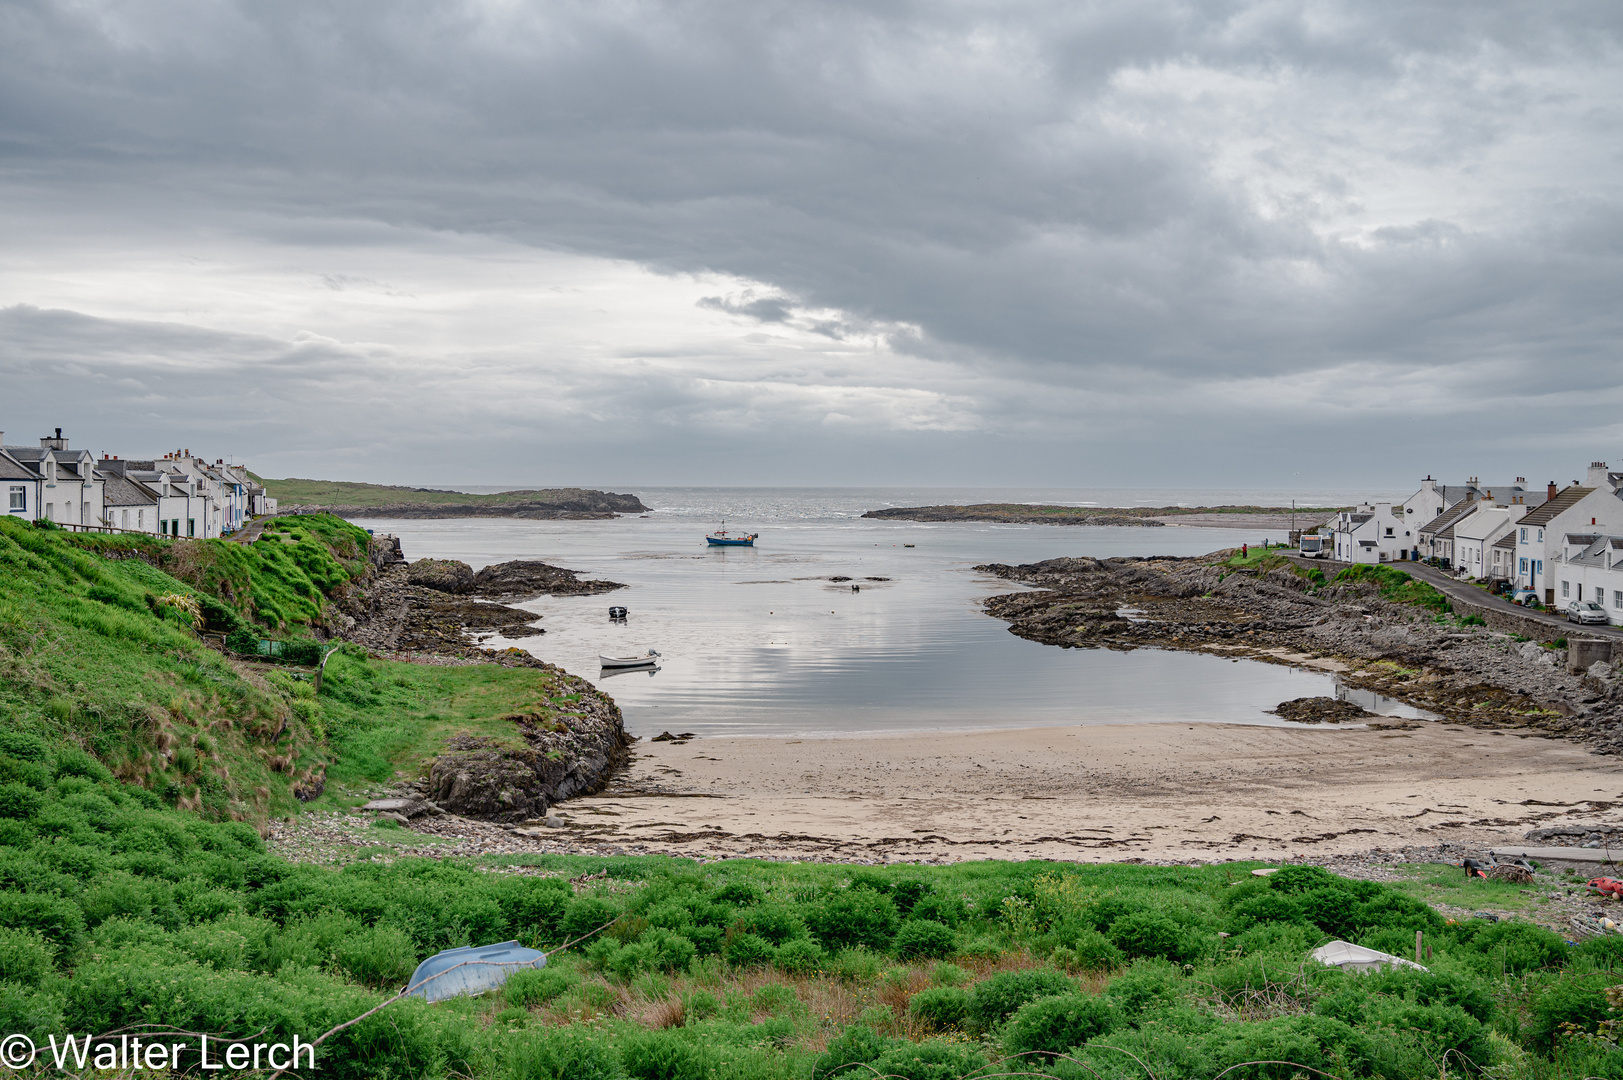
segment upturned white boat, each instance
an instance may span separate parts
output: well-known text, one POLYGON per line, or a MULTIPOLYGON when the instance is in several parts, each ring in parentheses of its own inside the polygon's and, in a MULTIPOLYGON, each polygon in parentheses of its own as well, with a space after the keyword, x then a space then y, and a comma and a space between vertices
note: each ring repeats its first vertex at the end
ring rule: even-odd
POLYGON ((603 668, 621 668, 647 666, 656 663, 661 654, 651 649, 641 655, 625 657, 614 657, 600 654, 600 663, 603 668))

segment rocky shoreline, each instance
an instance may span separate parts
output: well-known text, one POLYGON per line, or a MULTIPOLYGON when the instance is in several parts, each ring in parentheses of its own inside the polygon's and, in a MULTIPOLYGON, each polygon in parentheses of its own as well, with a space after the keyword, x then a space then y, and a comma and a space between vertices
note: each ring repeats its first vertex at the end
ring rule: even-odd
POLYGON ((987 612, 1010 623, 1011 633, 1061 647, 1179 649, 1286 664, 1307 664, 1335 671, 1344 684, 1381 693, 1447 720, 1484 727, 1526 728, 1544 735, 1580 740, 1600 753, 1623 753, 1623 688, 1609 664, 1597 664, 1581 674, 1565 670, 1566 650, 1438 615, 1414 605, 1384 601, 1374 583, 1322 584, 1310 572, 1284 563, 1265 568, 1229 567, 1226 557, 1117 559, 1067 558, 1020 566, 989 564, 975 568, 1035 590, 987 598, 987 612))
POLYGON ((557 693, 571 698, 567 711, 552 717, 533 712, 505 716, 523 745, 517 748, 485 737, 459 736, 434 760, 426 782, 409 781, 394 794, 406 807, 510 823, 543 817, 557 801, 600 790, 627 760, 631 741, 614 700, 587 682, 514 647, 494 652, 479 643, 495 633, 509 639, 542 634, 537 614, 499 602, 545 595, 584 595, 626 587, 618 582, 579 579, 573 571, 538 562, 522 560, 488 566, 477 572, 461 561, 424 559, 410 564, 398 560, 398 544, 393 538, 375 537, 374 563, 380 565, 351 609, 354 622, 342 636, 378 653, 409 662, 528 666, 550 674, 557 693))

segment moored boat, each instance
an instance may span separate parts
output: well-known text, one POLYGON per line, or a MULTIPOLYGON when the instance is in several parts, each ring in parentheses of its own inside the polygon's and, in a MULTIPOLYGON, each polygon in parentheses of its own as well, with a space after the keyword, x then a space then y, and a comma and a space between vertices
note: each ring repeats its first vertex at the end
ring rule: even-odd
POLYGON ((662 654, 650 649, 643 654, 634 656, 614 657, 600 654, 600 665, 605 668, 626 668, 648 666, 655 664, 662 654))
POLYGON ((752 547, 759 534, 730 534, 725 528, 725 520, 716 532, 706 535, 707 543, 712 546, 747 546, 752 547))

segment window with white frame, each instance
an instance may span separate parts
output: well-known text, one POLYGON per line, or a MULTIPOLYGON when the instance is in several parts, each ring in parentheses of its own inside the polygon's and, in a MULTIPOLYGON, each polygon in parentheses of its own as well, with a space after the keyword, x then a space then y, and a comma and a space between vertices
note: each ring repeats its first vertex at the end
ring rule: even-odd
POLYGON ((1519 560, 1519 573, 1526 573, 1528 568, 1528 561, 1525 557, 1519 560))
POLYGON ((1520 531, 1520 536, 1519 538, 1521 543, 1527 543, 1527 529, 1523 527, 1520 531))
POLYGON ((1561 586, 1561 593, 1563 598, 1566 598, 1570 595, 1569 590, 1569 582, 1565 581, 1562 581, 1561 586))
POLYGON ((1623 609, 1623 590, 1614 590, 1614 607, 1616 608, 1623 609))
POLYGON ((15 512, 26 512, 26 502, 27 488, 23 485, 12 485, 9 490, 9 510, 15 512))

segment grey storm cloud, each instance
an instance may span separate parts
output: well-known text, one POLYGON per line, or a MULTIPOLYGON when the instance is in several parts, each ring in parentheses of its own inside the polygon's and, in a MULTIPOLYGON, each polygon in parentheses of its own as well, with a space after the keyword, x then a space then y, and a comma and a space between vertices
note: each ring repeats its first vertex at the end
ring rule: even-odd
MULTIPOLYGON (((46 400, 47 370, 67 364, 131 407, 252 386, 276 407, 247 442, 262 452, 280 439, 319 445, 327 429, 382 448, 349 458, 383 480, 457 480, 419 471, 470 425, 523 450, 591 442, 616 476, 637 477, 650 452, 702 479, 815 478, 808 457, 827 464, 829 481, 1011 478, 1043 483, 1176 480, 1224 480, 1228 451, 1276 450, 1304 440, 1358 439, 1370 453, 1332 465, 1344 482, 1385 481, 1417 471, 1530 472, 1602 453, 1622 432, 1623 251, 1623 8, 1599 3, 742 3, 101 3, 0 2, 0 185, 18 218, 44 222, 23 244, 43 266, 95 259, 103 222, 122 219, 291 253, 315 244, 386 250, 401 230, 426 230, 745 283, 694 297, 698 312, 841 346, 872 338, 879 352, 831 371, 781 358, 763 375, 747 356, 676 371, 653 356, 631 383, 540 343, 526 362, 558 388, 546 434, 529 431, 508 404, 451 389, 505 363, 472 351, 419 365, 363 341, 188 325, 183 311, 167 321, 101 317, 93 296, 65 308, 30 295, 25 265, 0 297, 0 371, 30 405, 46 400), (716 423, 760 433, 755 474, 723 468, 697 445, 716 423)), ((311 277, 328 294, 422 295, 383 276, 326 269, 311 277)), ((1291 465, 1248 468, 1246 481, 1289 478, 1291 465)))

